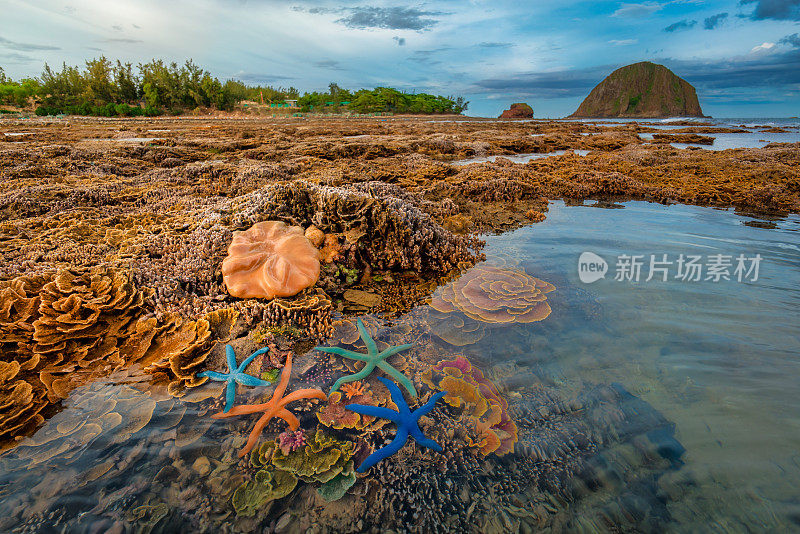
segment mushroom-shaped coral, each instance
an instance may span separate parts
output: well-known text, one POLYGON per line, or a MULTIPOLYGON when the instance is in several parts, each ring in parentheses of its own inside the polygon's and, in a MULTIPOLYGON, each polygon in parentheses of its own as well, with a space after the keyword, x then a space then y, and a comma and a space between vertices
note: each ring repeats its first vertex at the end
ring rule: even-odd
POLYGON ((503 269, 490 265, 477 265, 456 280, 440 289, 434 296, 430 305, 437 311, 445 313, 460 311, 472 319, 486 323, 527 323, 544 320, 551 313, 546 294, 556 289, 552 284, 530 276, 520 270, 503 269))
POLYGON ((443 400, 451 406, 463 409, 462 415, 471 422, 477 435, 476 440, 470 440, 470 445, 479 449, 484 456, 492 453, 503 455, 513 451, 514 445, 518 440, 518 429, 509 414, 507 401, 503 398, 494 384, 485 378, 482 371, 472 366, 470 362, 462 356, 458 356, 452 361, 443 361, 423 374, 422 380, 433 389, 447 392, 443 400))
POLYGON ((231 296, 242 298, 264 298, 287 297, 295 295, 304 289, 314 285, 319 278, 320 271, 319 252, 304 234, 302 228, 295 226, 288 226, 280 221, 264 221, 256 224, 246 231, 235 232, 226 257, 222 264, 223 279, 231 296))

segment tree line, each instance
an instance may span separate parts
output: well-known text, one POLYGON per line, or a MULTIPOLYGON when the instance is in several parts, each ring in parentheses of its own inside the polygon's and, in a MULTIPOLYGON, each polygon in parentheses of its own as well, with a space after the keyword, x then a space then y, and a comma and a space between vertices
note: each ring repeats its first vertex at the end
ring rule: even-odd
POLYGON ((59 71, 46 64, 40 76, 16 81, 8 78, 0 66, 0 104, 24 108, 34 105, 38 115, 66 114, 104 116, 154 116, 164 114, 178 115, 188 110, 206 107, 230 112, 238 102, 251 101, 268 104, 285 104, 287 100, 296 100, 301 111, 374 113, 379 112, 433 114, 438 113, 462 113, 469 104, 461 97, 447 97, 422 93, 409 94, 387 87, 349 91, 331 82, 328 93, 308 92, 302 94, 294 87, 251 86, 236 80, 221 81, 188 59, 183 65, 156 60, 134 66, 130 63, 114 62, 102 56, 85 62, 85 68, 63 64, 59 71))

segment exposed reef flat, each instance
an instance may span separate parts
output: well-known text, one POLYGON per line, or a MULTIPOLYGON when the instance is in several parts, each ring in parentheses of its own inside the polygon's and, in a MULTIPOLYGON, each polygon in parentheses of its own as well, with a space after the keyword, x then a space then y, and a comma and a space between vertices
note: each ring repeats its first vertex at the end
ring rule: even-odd
MULTIPOLYGON (((546 219, 548 200, 643 200, 690 203, 777 214, 800 211, 800 146, 791 143, 721 151, 675 149, 671 142, 706 143, 731 129, 688 123, 668 133, 644 124, 602 125, 553 121, 510 122, 402 117, 371 119, 83 119, 3 121, 0 138, 0 308, 0 448, 8 449, 0 496, 13 510, 0 509, 6 523, 45 529, 54 516, 78 524, 61 503, 72 493, 105 496, 84 519, 98 529, 148 518, 154 531, 195 521, 210 529, 238 514, 235 531, 253 530, 264 517, 251 515, 274 506, 281 526, 292 517, 307 517, 297 531, 386 526, 413 531, 492 531, 555 527, 569 530, 610 522, 653 531, 669 519, 657 494, 649 493, 641 514, 615 502, 579 524, 573 512, 595 499, 596 467, 631 435, 657 430, 665 442, 638 447, 629 464, 648 466, 647 479, 658 479, 680 462, 681 446, 673 439, 671 424, 651 408, 624 411, 631 394, 612 385, 578 384, 570 389, 514 368, 508 372, 526 386, 508 397, 501 370, 485 374, 451 348, 473 343, 498 323, 548 320, 553 285, 506 266, 476 271, 426 307, 413 307, 481 258, 480 232, 499 232, 546 219), (225 343, 242 356, 267 346, 243 372, 273 384, 284 368, 294 393, 311 384, 329 391, 339 376, 360 371, 346 359, 328 358, 310 350, 319 343, 361 348, 352 316, 361 316, 381 352, 391 345, 415 345, 390 363, 414 382, 423 404, 437 391, 450 392, 419 426, 446 449, 444 456, 410 445, 362 476, 354 468, 395 434, 395 427, 345 409, 347 404, 391 408, 389 394, 376 378, 346 385, 315 406, 303 399, 296 416, 304 432, 271 423, 248 459, 233 459, 253 421, 211 427, 210 412, 223 408, 218 383, 205 384, 204 371, 226 370, 225 343), (297 295, 270 300, 232 297, 224 285, 222 264, 235 233, 271 219, 298 226, 320 252, 320 277, 297 295), (13 483, 33 458, 42 465, 27 478, 67 477, 61 490, 28 492, 13 483), (65 466, 86 452, 89 472, 76 479, 65 466), (502 155, 558 153, 517 165, 502 155), (142 478, 120 489, 114 485, 141 466, 142 478), (457 166, 454 161, 499 155, 494 161, 457 166), (160 439, 168 440, 157 460, 142 450, 161 449, 160 439), (162 439, 147 426, 152 418, 165 433, 162 439), (397 319, 389 331, 378 316, 397 319), (205 446, 191 448, 184 431, 205 446), (187 403, 198 405, 182 424, 187 403), (471 280, 482 291, 462 291, 471 280), (147 489, 154 476, 166 482, 147 489), (115 447, 105 443, 113 429, 115 447), (208 500, 196 487, 210 488, 208 500)), ((241 402, 257 403, 257 393, 241 387, 241 402)))

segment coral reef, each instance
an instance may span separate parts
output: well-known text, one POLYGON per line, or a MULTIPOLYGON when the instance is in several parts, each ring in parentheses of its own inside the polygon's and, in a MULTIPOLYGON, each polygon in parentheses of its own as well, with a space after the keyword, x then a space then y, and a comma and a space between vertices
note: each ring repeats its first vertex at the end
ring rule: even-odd
POLYGON ((475 367, 463 356, 459 356, 453 361, 444 360, 422 374, 422 380, 433 389, 445 392, 444 401, 449 405, 460 409, 462 417, 469 421, 474 432, 474 438, 467 437, 468 446, 477 448, 483 456, 493 453, 500 456, 513 452, 515 444, 518 440, 518 428, 510 416, 507 403, 494 384, 485 378, 483 372, 475 367))
POLYGON ((402 351, 410 349, 413 345, 407 344, 389 347, 379 352, 376 344, 359 318, 357 324, 358 331, 367 349, 367 354, 358 353, 339 347, 325 347, 317 346, 314 350, 365 362, 363 368, 356 373, 338 378, 331 390, 333 394, 343 383, 359 381, 370 375, 377 366, 390 376, 402 384, 414 398, 418 395, 412 382, 403 374, 386 362, 387 358, 402 351))
POLYGON ((254 222, 268 216, 305 226, 312 224, 327 234, 340 234, 345 256, 349 265, 369 265, 379 269, 413 269, 420 273, 424 272, 441 273, 457 268, 461 264, 475 262, 476 256, 471 249, 480 245, 476 240, 452 234, 439 226, 426 214, 409 202, 388 194, 379 196, 350 189, 314 185, 308 182, 297 181, 286 184, 271 185, 244 196, 232 203, 229 209, 238 213, 233 222, 237 226, 254 222))
POLYGON ((431 332, 439 338, 452 345, 460 347, 476 343, 482 339, 485 335, 485 328, 486 322, 474 320, 464 315, 452 313, 441 313, 431 307, 427 319, 431 332))
POLYGON ((355 483, 357 479, 355 473, 354 472, 347 474, 340 474, 329 481, 324 483, 318 488, 317 492, 325 501, 329 502, 336 501, 342 498, 346 493, 355 483))
POLYGON ((245 232, 234 232, 232 241, 228 248, 228 255, 222 263, 223 280, 230 294, 235 297, 244 298, 259 298, 290 297, 315 284, 319 277, 320 271, 319 252, 304 234, 301 228, 287 225, 280 221, 265 221, 255 224, 245 232))
POLYGON ((284 396, 290 378, 292 366, 292 359, 291 354, 287 357, 286 363, 281 373, 280 381, 276 387, 270 400, 265 403, 246 405, 238 405, 226 412, 221 412, 211 416, 215 419, 219 419, 261 412, 263 413, 254 426, 245 447, 240 451, 239 456, 243 457, 254 448, 263 430, 273 417, 284 419, 291 430, 297 430, 300 423, 296 416, 286 409, 286 405, 292 402, 303 399, 317 399, 326 400, 327 396, 319 389, 301 389, 284 396))
POLYGON ((230 312, 220 311, 195 321, 185 321, 171 316, 160 322, 153 318, 143 318, 143 295, 131 282, 125 272, 102 266, 83 271, 62 270, 46 275, 23 276, 0 283, 0 301, 2 305, 0 320, 0 339, 3 349, 0 359, 3 371, 1 386, 9 394, 1 409, 7 416, 0 426, 0 442, 8 443, 16 437, 26 435, 42 422, 41 413, 68 395, 75 387, 110 374, 115 370, 137 365, 156 380, 167 383, 170 394, 180 395, 185 388, 201 384, 205 379, 196 377, 218 335, 223 338, 230 319, 230 312))
POLYGON ((441 313, 462 312, 473 320, 488 323, 525 323, 544 320, 551 312, 546 294, 556 289, 553 285, 528 275, 519 270, 504 269, 489 265, 477 265, 465 273, 455 281, 440 289, 435 293, 430 306, 441 313))
POLYGON ((397 431, 395 437, 390 444, 370 454, 359 466, 356 471, 360 473, 366 472, 372 466, 398 452, 405 444, 410 436, 419 444, 430 449, 441 452, 443 448, 434 441, 426 437, 419 427, 419 419, 432 410, 439 399, 447 394, 443 391, 435 394, 422 406, 411 412, 399 388, 392 382, 381 377, 377 378, 384 383, 389 390, 393 401, 398 408, 396 411, 387 408, 369 405, 355 404, 347 404, 345 408, 360 414, 387 419, 397 424, 397 431))

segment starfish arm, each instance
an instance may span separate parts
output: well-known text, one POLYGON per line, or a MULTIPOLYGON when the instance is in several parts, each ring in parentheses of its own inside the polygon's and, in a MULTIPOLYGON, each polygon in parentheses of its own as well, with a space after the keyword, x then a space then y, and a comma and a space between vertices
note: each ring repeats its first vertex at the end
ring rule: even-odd
POLYGON ((293 392, 285 396, 278 402, 278 406, 282 407, 291 402, 298 400, 315 398, 323 400, 327 400, 327 396, 320 389, 302 389, 293 392))
POLYGON ((280 375, 280 379, 278 385, 277 385, 273 394, 273 399, 280 399, 284 394, 288 385, 291 373, 292 365, 292 356, 290 352, 289 354, 280 375))
POLYGON ((447 394, 447 391, 443 391, 437 393, 432 396, 426 404, 418 408, 412 412, 412 416, 416 419, 426 414, 432 410, 435 405, 437 401, 447 394))
POLYGON ((237 370, 237 366, 235 353, 233 347, 230 345, 226 345, 226 356, 227 364, 229 368, 229 372, 233 372, 233 371, 237 370))
POLYGON ((429 438, 424 437, 425 436, 419 437, 414 436, 415 440, 418 444, 438 452, 442 452, 443 448, 437 443, 433 440, 429 438))
POLYGON ((400 450, 406 442, 408 438, 408 433, 406 429, 400 426, 393 441, 387 446, 377 450, 367 457, 356 470, 359 473, 363 473, 380 461, 391 456, 400 450))
POLYGON ((356 373, 349 375, 344 376, 339 378, 335 383, 332 389, 331 388, 331 393, 335 392, 341 385, 345 383, 350 382, 361 380, 368 376, 372 371, 376 365, 373 363, 367 363, 361 370, 356 373))
POLYGON ((276 414, 276 416, 286 421, 289 426, 290 430, 297 430, 301 424, 295 415, 285 409, 280 409, 276 414))
POLYGON ((356 404, 349 404, 344 407, 351 411, 364 415, 391 420, 399 424, 400 417, 398 412, 384 407, 356 404))
POLYGON ((235 401, 236 385, 235 380, 229 380, 226 387, 226 402, 223 411, 225 413, 229 412, 233 406, 235 401))
POLYGON ((339 347, 315 347, 315 350, 326 353, 333 354, 346 358, 364 361, 369 361, 372 359, 367 355, 355 352, 339 347))
POLYGON ((234 380, 238 383, 247 386, 254 387, 265 386, 269 386, 271 383, 248 374, 239 372, 234 376, 234 380))
POLYGON ((239 453, 239 457, 243 457, 251 451, 255 446, 264 428, 275 415, 277 410, 273 408, 265 412, 257 422, 256 422, 245 446, 239 453))
POLYGON ((417 396, 417 392, 413 384, 410 379, 409 379, 399 371, 386 362, 381 360, 377 365, 385 372, 393 378, 402 384, 410 394, 413 398, 417 396))
POLYGON ((393 355, 413 347, 413 344, 407 344, 403 345, 400 345, 388 348, 381 352, 378 357, 381 359, 385 359, 393 355))
POLYGON ((269 347, 264 347, 264 348, 257 350, 242 362, 236 370, 244 371, 251 362, 258 356, 265 353, 269 352, 269 347))
POLYGON ((377 377, 380 381, 384 383, 389 391, 393 401, 398 407, 398 411, 409 410, 408 405, 403 396, 401 391, 395 383, 389 380, 382 377, 377 377))
POLYGON ((272 407, 272 402, 249 405, 243 405, 235 406, 227 412, 220 412, 212 415, 211 418, 218 419, 228 418, 240 415, 245 415, 268 410, 272 407))
POLYGON ((357 328, 361 337, 365 344, 370 355, 374 355, 378 353, 376 343, 369 334, 363 324, 362 320, 359 318, 357 321, 357 328))
POLYGON ((213 371, 204 371, 198 374, 199 377, 207 377, 213 380, 218 381, 227 381, 229 375, 213 371))

